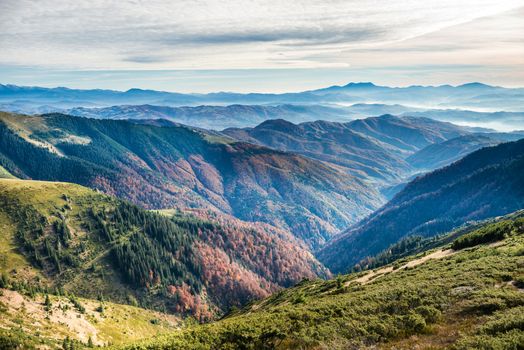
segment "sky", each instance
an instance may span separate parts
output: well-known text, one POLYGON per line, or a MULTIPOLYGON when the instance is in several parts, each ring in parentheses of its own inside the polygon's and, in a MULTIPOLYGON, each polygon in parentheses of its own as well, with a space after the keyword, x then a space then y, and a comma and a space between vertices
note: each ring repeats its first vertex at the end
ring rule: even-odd
POLYGON ((0 83, 54 87, 128 89, 133 87, 184 92, 236 91, 241 92, 275 92, 298 91, 357 81, 369 81, 388 86, 459 84, 475 81, 510 87, 524 87, 524 0, 396 0, 176 0, 128 0, 112 1, 90 0, 0 0, 0 83))

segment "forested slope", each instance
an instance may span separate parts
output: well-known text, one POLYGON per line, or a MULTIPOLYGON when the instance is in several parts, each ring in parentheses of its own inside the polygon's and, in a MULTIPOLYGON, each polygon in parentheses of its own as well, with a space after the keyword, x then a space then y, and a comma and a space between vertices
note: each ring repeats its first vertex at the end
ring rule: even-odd
POLYGON ((524 343, 523 317, 524 313, 524 224, 521 213, 483 225, 448 244, 420 254, 408 257, 380 269, 342 276, 330 281, 305 281, 294 287, 275 294, 269 298, 233 313, 224 319, 207 325, 198 326, 130 346, 125 349, 320 349, 405 349, 420 348, 443 349, 520 349, 524 343))
POLYGON ((42 117, 30 117, 3 113, 0 117, 0 165, 16 177, 78 183, 131 201, 149 209, 184 208, 207 208, 216 209, 246 221, 261 221, 287 229, 313 247, 317 247, 337 232, 370 212, 381 204, 380 196, 375 189, 338 168, 301 156, 240 142, 176 125, 157 126, 137 124, 125 121, 99 120, 59 115, 49 115, 42 117))
POLYGON ((108 300, 123 303, 135 303, 138 299, 139 305, 194 316, 202 320, 214 318, 232 306, 239 306, 253 299, 264 297, 281 288, 292 285, 303 278, 325 277, 330 274, 314 258, 303 245, 287 232, 266 225, 256 226, 231 218, 220 219, 220 214, 209 213, 206 217, 179 213, 173 217, 143 210, 136 206, 74 184, 20 180, 1 179, 0 184, 0 215, 3 233, 1 248, 6 258, 1 261, 1 271, 11 280, 38 289, 63 290, 94 299, 102 296, 108 300))
POLYGON ((417 178, 411 182, 386 205, 326 245, 316 256, 334 272, 346 271, 366 256, 374 255, 405 237, 416 235, 430 236, 445 232, 472 220, 478 220, 505 214, 524 208, 524 140, 483 148, 448 166, 417 178))

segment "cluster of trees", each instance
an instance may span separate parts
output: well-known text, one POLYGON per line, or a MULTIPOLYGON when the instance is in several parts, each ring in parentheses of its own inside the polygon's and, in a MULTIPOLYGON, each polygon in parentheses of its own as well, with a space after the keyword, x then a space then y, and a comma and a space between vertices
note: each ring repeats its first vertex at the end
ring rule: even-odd
POLYGON ((99 210, 92 210, 90 214, 98 230, 104 239, 112 245, 112 255, 115 263, 130 283, 137 287, 151 288, 158 286, 179 285, 183 282, 189 285, 195 293, 200 293, 202 289, 202 284, 199 280, 201 270, 192 245, 194 238, 188 231, 172 222, 169 218, 145 211, 127 202, 119 202, 113 211, 99 210))
POLYGON ((373 269, 377 267, 385 265, 398 259, 410 253, 423 246, 424 246, 424 237, 416 235, 404 238, 398 242, 392 245, 387 249, 373 257, 368 257, 362 260, 353 267, 353 272, 356 272, 368 269, 373 269))
POLYGON ((524 218, 518 218, 514 220, 506 220, 483 227, 475 231, 458 238, 452 244, 452 248, 456 250, 462 249, 478 245, 479 244, 489 243, 499 241, 511 235, 521 234, 524 233, 524 218))
POLYGON ((63 265, 70 266, 78 266, 79 262, 76 256, 78 251, 72 252, 66 249, 69 245, 71 234, 65 220, 59 218, 50 225, 48 219, 32 206, 23 204, 16 198, 4 196, 0 196, 0 206, 11 216, 17 227, 15 236, 21 248, 30 259, 33 264, 38 267, 52 270, 57 273, 61 273, 63 265), (48 228, 54 234, 46 234, 46 229, 48 228))

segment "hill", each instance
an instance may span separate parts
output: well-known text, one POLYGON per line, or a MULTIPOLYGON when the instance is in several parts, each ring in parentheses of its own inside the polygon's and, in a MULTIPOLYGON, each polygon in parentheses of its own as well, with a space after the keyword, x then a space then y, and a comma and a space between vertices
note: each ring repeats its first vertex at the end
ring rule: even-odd
MULTIPOLYGON (((431 164, 409 160, 418 152, 431 145, 440 143, 471 133, 467 128, 451 124, 418 117, 398 117, 390 115, 360 119, 345 123, 319 121, 296 124, 283 120, 268 120, 253 128, 236 129, 232 128, 224 130, 223 133, 236 139, 269 147, 288 152, 293 152, 340 166, 353 175, 366 181, 373 181, 385 186, 397 183, 430 165, 431 164)), ((457 159, 455 154, 441 154, 440 163, 435 162, 433 169, 442 164, 448 164, 457 159)), ((462 154, 481 148, 484 144, 478 143, 476 148, 469 143, 469 147, 462 147, 462 154)), ((460 138, 455 143, 457 148, 461 147, 460 138)))
POLYGON ((497 140, 497 135, 481 135, 473 134, 450 139, 439 143, 432 144, 409 156, 406 160, 410 165, 419 169, 436 169, 447 165, 462 158, 467 155, 481 148, 492 146, 499 144, 501 141, 497 140))
POLYGON ((383 207, 332 241, 318 252, 317 257, 334 272, 346 271, 359 261, 367 256, 374 255, 405 237, 414 235, 431 236, 444 232, 470 221, 506 214, 524 207, 524 179, 521 174, 524 170, 524 139, 478 150, 451 165, 415 179, 383 207))
POLYGON ((90 108, 80 107, 64 110, 63 113, 76 116, 95 118, 118 119, 167 119, 186 125, 215 130, 220 130, 230 127, 246 127, 255 125, 269 119, 284 118, 288 120, 300 122, 321 119, 344 119, 346 112, 344 108, 325 106, 279 105, 275 106, 253 105, 240 105, 236 104, 225 106, 211 106, 207 105, 190 107, 178 107, 143 105, 134 105, 114 106, 102 108, 90 108))
POLYGON ((0 117, 0 165, 16 177, 78 183, 131 201, 148 209, 184 208, 211 208, 247 221, 260 221, 287 229, 313 247, 317 247, 333 235, 368 214, 382 203, 376 189, 345 173, 342 169, 301 156, 233 140, 219 135, 174 124, 159 126, 123 121, 89 119, 56 114, 34 117, 2 113, 0 117))
POLYGON ((397 349, 402 348, 461 349, 518 349, 524 342, 524 333, 522 329, 524 302, 524 221, 521 213, 479 227, 448 244, 375 270, 342 276, 330 281, 306 281, 238 311, 219 321, 206 325, 191 327, 182 331, 125 347, 127 349, 214 349, 218 348, 239 349, 397 349))
POLYGON ((218 213, 185 214, 177 212, 168 216, 143 210, 133 205, 74 184, 22 180, 0 179, 0 227, 2 227, 0 272, 19 291, 52 291, 56 294, 73 293, 89 299, 103 298, 116 303, 129 303, 176 313, 192 315, 201 320, 213 318, 233 306, 237 306, 293 284, 305 277, 310 278, 329 276, 329 272, 320 265, 302 243, 285 231, 261 224, 244 223, 237 219, 225 217, 218 213))

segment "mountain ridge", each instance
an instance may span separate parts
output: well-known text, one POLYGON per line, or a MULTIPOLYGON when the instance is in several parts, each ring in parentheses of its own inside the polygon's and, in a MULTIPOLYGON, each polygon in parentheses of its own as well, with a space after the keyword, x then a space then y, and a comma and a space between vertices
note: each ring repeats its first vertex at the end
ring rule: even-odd
POLYGON ((402 103, 408 105, 445 106, 465 106, 471 109, 480 108, 492 108, 499 106, 498 110, 515 111, 524 111, 521 98, 524 93, 524 88, 508 88, 485 85, 467 84, 459 85, 391 87, 372 85, 365 83, 350 83, 344 86, 297 92, 276 94, 272 93, 230 93, 224 92, 201 94, 189 94, 151 90, 133 89, 126 91, 104 90, 90 90, 32 87, 21 87, 9 85, 0 85, 0 102, 13 102, 17 100, 32 100, 33 103, 55 105, 55 107, 77 107, 87 103, 102 106, 130 104, 152 104, 177 106, 215 103, 222 104, 283 104, 287 103, 296 104, 357 103, 376 102, 393 104, 402 103))
MULTIPOLYGON (((296 124, 282 119, 268 120, 252 128, 227 128, 222 133, 235 139, 286 151, 298 153, 311 158, 331 163, 344 168, 352 175, 366 181, 373 181, 382 186, 395 185, 420 170, 417 163, 410 164, 409 158, 426 147, 458 137, 471 134, 469 129, 446 122, 441 122, 421 117, 398 117, 387 114, 381 116, 355 120, 345 123, 321 120, 296 124)), ((446 164, 457 158, 452 154, 442 154, 442 163, 446 164)), ((463 154, 476 149, 474 144, 462 150, 463 154)), ((484 144, 479 143, 477 149, 484 144)), ((436 164, 431 170, 441 164, 436 164)))

